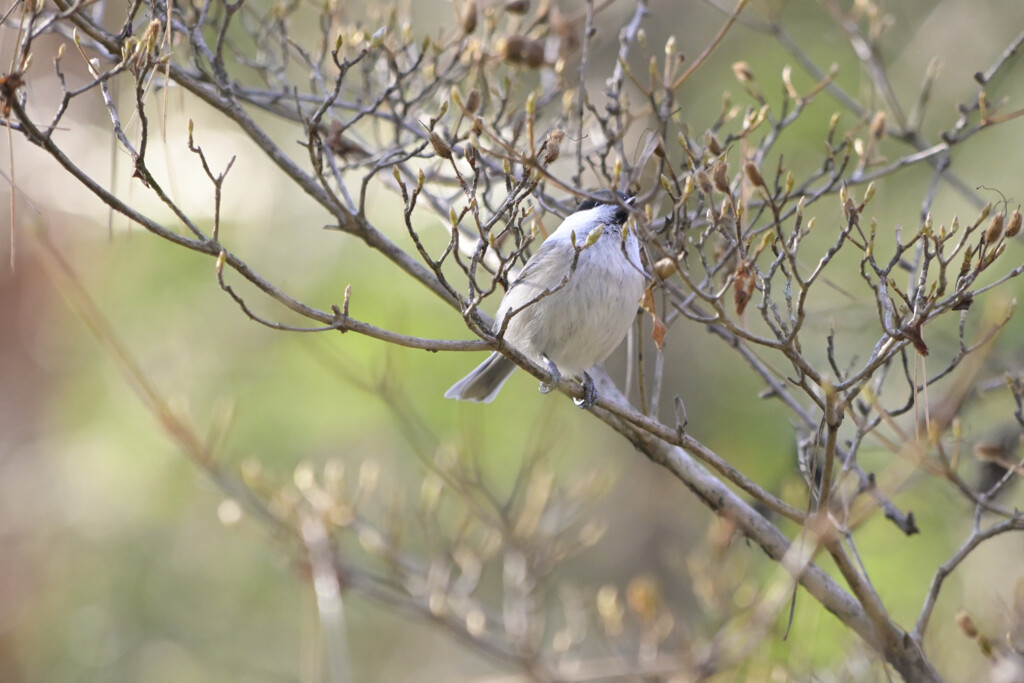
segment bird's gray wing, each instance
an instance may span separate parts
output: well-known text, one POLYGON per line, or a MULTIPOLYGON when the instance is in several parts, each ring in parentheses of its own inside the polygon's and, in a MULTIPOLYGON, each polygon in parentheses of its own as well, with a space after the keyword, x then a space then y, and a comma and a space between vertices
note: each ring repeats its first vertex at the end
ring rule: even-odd
POLYGON ((495 331, 501 328, 504 319, 509 312, 521 309, 533 301, 545 291, 557 287, 570 270, 574 252, 571 244, 567 241, 559 239, 548 239, 539 247, 520 272, 503 297, 496 316, 495 331))
POLYGON ((545 241, 529 260, 511 285, 508 294, 516 288, 525 288, 531 290, 535 296, 546 289, 556 287, 570 271, 574 253, 571 243, 562 239, 553 240, 549 239, 545 241))

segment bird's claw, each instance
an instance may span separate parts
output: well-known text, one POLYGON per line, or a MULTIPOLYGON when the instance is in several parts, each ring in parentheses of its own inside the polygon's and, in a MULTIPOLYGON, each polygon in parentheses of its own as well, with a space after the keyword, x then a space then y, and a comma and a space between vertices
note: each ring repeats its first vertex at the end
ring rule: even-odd
POLYGON ((561 374, 554 362, 543 356, 548 372, 552 375, 552 379, 550 383, 542 382, 539 386, 539 392, 543 394, 549 393, 552 389, 556 388, 561 381, 561 374))
POLYGON ((591 407, 596 403, 598 396, 597 390, 593 380, 588 373, 584 373, 582 383, 584 394, 582 399, 573 398, 574 403, 582 409, 587 409, 591 407))

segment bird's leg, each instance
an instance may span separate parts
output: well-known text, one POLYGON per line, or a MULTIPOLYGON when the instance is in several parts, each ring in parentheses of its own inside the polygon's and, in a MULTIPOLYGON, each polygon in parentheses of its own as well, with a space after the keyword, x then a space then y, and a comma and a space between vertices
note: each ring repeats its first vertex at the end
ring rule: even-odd
POLYGON ((582 385, 583 387, 584 395, 582 399, 573 399, 575 404, 581 408, 586 409, 592 407, 596 402, 598 394, 594 381, 588 373, 584 372, 582 385))
POLYGON ((552 375, 552 379, 551 383, 546 383, 542 382, 539 387, 540 393, 547 394, 561 382, 561 374, 556 364, 547 357, 542 355, 541 357, 545 363, 547 371, 552 375))

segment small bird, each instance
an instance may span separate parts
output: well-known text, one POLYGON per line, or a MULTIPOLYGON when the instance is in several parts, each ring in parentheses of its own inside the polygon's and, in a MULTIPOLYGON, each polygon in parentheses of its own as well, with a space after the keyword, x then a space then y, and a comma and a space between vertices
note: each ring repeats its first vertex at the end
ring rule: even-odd
MULTIPOLYGON (((498 335, 505 325, 503 340, 536 363, 545 366, 557 384, 563 375, 582 378, 584 398, 575 403, 587 409, 597 401, 597 391, 587 370, 608 357, 626 335, 634 319, 648 276, 641 262, 638 239, 625 223, 634 198, 602 189, 583 201, 541 245, 507 290, 499 306, 493 330, 498 335)), ((445 392, 445 398, 486 403, 492 402, 517 365, 499 352, 493 352, 483 363, 445 392)), ((539 390, 546 394, 552 387, 542 383, 539 390)))

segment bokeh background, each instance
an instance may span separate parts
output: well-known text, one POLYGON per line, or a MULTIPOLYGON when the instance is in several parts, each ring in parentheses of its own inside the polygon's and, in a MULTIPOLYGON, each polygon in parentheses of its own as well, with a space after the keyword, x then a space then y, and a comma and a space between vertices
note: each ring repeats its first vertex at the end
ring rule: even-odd
MULTIPOLYGON (((218 287, 211 259, 172 247, 109 212, 44 155, 14 137, 9 169, 6 134, 0 144, 14 191, 0 196, 4 217, 13 214, 14 263, 0 268, 0 681, 318 681, 323 650, 311 589, 292 552, 259 525, 224 508, 224 494, 171 440, 40 262, 39 234, 52 241, 150 383, 202 432, 228 425, 220 460, 231 472, 258 463, 266 479, 286 486, 298 465, 340 462, 352 473, 376 465, 386 494, 413 509, 431 452, 471 449, 494 490, 505 491, 523 461, 539 453, 560 482, 598 475, 607 485, 587 512, 608 528, 596 546, 559 569, 557 577, 590 596, 603 584, 624 589, 639 576, 654 582, 684 628, 699 632, 715 623, 700 580, 721 573, 735 574, 739 606, 773 569, 759 550, 738 542, 721 557, 706 551, 718 524, 685 488, 563 397, 538 395, 534 379, 517 374, 492 406, 469 406, 441 400, 442 391, 481 359, 477 354, 432 354, 387 346, 357 335, 277 333, 252 323, 218 287), (380 380, 405 397, 430 430, 430 437, 408 438, 401 418, 373 387, 380 380)), ((167 96, 167 143, 154 145, 149 162, 193 216, 212 220, 212 189, 184 144, 187 119, 215 168, 238 156, 224 191, 221 237, 258 272, 301 300, 326 310, 351 286, 353 316, 382 327, 423 337, 466 338, 460 316, 347 236, 323 228, 328 219, 278 176, 259 152, 211 109, 173 89, 167 96)), ((682 324, 668 335, 668 388, 687 404, 691 432, 767 488, 798 504, 805 492, 795 469, 793 431, 781 408, 755 398, 761 386, 699 327, 682 324)), ((1024 25, 1024 7, 1003 0, 888 3, 894 23, 884 42, 894 87, 909 110, 931 60, 942 62, 923 130, 935 132, 953 124, 956 104, 976 97, 973 73, 988 68, 1024 25)), ((963 542, 972 511, 947 483, 912 474, 894 500, 916 514, 922 533, 909 538, 879 517, 858 536, 863 560, 897 620, 908 625, 916 615, 933 572, 963 542)), ((356 681, 506 680, 507 672, 426 622, 404 617, 352 593, 346 595, 348 642, 356 681)), ((966 680, 985 671, 985 657, 957 630, 952 616, 963 606, 995 634, 1011 629, 1022 570, 1024 538, 1011 534, 988 543, 949 578, 929 638, 930 655, 950 680, 966 680)), ((793 633, 785 643, 775 631, 735 675, 757 680, 831 676, 845 660, 847 680, 870 679, 881 672, 856 638, 804 596, 797 604, 793 633)), ((718 114, 723 89, 744 101, 730 65, 743 59, 773 99, 780 90, 779 73, 792 59, 769 37, 738 25, 680 94, 687 119, 700 131, 718 114)), ((98 95, 57 134, 85 166, 139 209, 172 220, 130 176, 129 160, 113 143, 98 95)), ((794 39, 820 66, 839 65, 839 82, 851 93, 867 93, 859 66, 839 29, 816 2, 751 2, 748 13, 778 13, 794 39)), ((1023 123, 1013 122, 974 139, 954 154, 954 170, 971 185, 998 189, 1015 205, 1021 196, 1023 123)), ((688 57, 702 51, 725 17, 707 3, 653 2, 647 40, 659 45, 671 34, 688 57)), ((869 211, 882 226, 915 225, 931 169, 915 166, 881 182, 869 211)), ((970 450, 1012 417, 1006 393, 972 394, 964 419, 964 477, 976 477, 970 450)), ((873 304, 862 296, 817 310, 819 332, 836 320, 852 355, 867 355, 873 337, 857 334, 874 318, 873 304)), ((833 102, 822 96, 783 145, 794 165, 818 163, 833 102)), ((615 32, 632 7, 619 1, 600 17, 595 45, 594 93, 614 58, 615 32)), ((991 380, 1020 369, 1021 326, 1015 320, 999 338, 979 379, 991 380)), ((57 48, 55 40, 39 42, 26 89, 40 111, 57 93, 45 52, 57 48)), ((413 3, 414 30, 428 36, 452 27, 451 3, 413 3)), ((373 186, 377 226, 407 246, 392 194, 373 186)), ((1000 315, 1020 288, 1014 285, 980 299, 971 313, 977 326, 1000 315)), ((936 223, 977 211, 944 185, 933 206, 936 223)), ((1024 100, 1023 64, 993 90, 1017 109, 1024 100)), ((938 366, 955 350, 955 325, 930 340, 938 366)), ((834 226, 842 218, 837 204, 815 209, 821 225, 834 226)), ((286 315, 242 288, 256 309, 273 320, 286 315)), ((893 456, 880 448, 866 467, 888 468, 893 456)), ((0 57, 9 60, 12 31, 4 27, 0 57)), ((622 381, 624 353, 609 361, 613 376, 622 381)), ((1020 262, 1024 249, 1013 243, 1008 257, 1020 262)), ((0 262, 10 261, 5 234, 0 262)), ((120 17, 119 2, 103 10, 120 17)))

